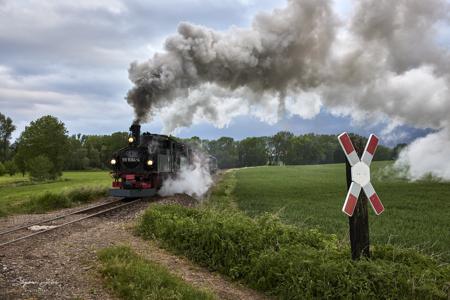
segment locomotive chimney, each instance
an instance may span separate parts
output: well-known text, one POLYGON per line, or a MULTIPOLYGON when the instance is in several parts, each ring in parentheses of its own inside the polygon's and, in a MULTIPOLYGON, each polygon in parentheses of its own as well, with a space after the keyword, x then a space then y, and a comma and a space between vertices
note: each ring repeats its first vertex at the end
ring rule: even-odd
POLYGON ((129 130, 131 131, 132 136, 134 139, 133 145, 139 145, 140 143, 140 130, 141 126, 138 124, 132 124, 129 130))

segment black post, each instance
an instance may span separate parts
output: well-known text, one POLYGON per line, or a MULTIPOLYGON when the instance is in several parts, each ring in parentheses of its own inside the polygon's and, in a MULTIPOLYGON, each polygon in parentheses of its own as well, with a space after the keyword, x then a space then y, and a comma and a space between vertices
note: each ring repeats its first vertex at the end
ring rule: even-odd
MULTIPOLYGON (((370 257, 369 246, 369 234, 368 211, 368 200, 362 189, 355 208, 353 216, 349 217, 350 239, 352 259, 355 260, 359 259, 361 256, 366 257, 370 257)), ((360 138, 353 138, 352 142, 359 157, 361 157, 364 150, 363 140, 360 138)), ((346 164, 347 188, 349 189, 352 181, 351 178, 351 168, 347 159, 346 164)))

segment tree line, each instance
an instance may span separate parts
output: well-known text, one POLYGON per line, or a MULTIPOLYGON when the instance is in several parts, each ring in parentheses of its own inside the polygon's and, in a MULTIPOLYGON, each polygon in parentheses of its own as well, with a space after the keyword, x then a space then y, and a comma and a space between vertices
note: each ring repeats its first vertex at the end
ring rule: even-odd
MULTIPOLYGON (((13 175, 18 172, 24 174, 29 173, 32 178, 37 180, 54 179, 59 177, 64 170, 79 170, 108 169, 110 160, 115 151, 127 145, 128 132, 116 132, 109 135, 86 135, 78 134, 69 136, 64 123, 52 116, 44 116, 30 123, 15 142, 11 144, 11 137, 16 128, 11 118, 0 113, 0 176, 6 173, 13 175)), ((335 163, 344 162, 345 158, 339 145, 335 135, 318 135, 314 134, 296 135, 290 132, 282 131, 272 136, 260 137, 249 137, 240 141, 234 139, 230 137, 222 137, 216 140, 208 140, 197 137, 182 140, 216 157, 220 168, 228 168, 267 165, 289 165, 335 163)), ((398 145, 393 149, 379 145, 374 160, 393 160, 404 145, 398 145)))
MULTIPOLYGON (((235 140, 230 137, 222 137, 216 140, 203 140, 197 137, 183 140, 195 146, 202 149, 217 158, 219 167, 223 169, 230 168, 269 165, 297 165, 318 164, 341 163, 345 162, 345 157, 336 135, 328 135, 311 133, 302 135, 296 135, 287 131, 281 131, 272 136, 258 137, 249 137, 239 141, 235 140)), ((396 159, 401 150, 407 144, 399 144, 393 148, 379 145, 375 154, 374 159, 379 161, 396 159)), ((361 139, 365 145, 367 138, 354 134, 350 134, 352 139, 361 139)))

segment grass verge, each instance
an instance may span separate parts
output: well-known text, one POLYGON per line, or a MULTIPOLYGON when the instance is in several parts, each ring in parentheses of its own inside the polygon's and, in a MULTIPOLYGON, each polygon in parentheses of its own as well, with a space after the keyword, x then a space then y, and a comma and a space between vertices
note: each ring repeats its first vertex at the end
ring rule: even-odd
POLYGON ((46 193, 60 193, 70 189, 76 189, 90 187, 97 187, 101 186, 106 188, 110 186, 112 180, 108 171, 68 171, 63 173, 63 176, 58 180, 42 182, 31 182, 28 176, 22 177, 21 175, 9 176, 0 176, 0 210, 5 210, 7 206, 14 205, 18 205, 22 202, 27 201, 30 197, 42 195, 46 193))
POLYGON ((268 214, 255 218, 251 218, 236 210, 221 211, 205 208, 201 209, 187 208, 176 205, 163 206, 156 205, 146 211, 137 227, 138 234, 147 239, 158 239, 164 247, 188 257, 194 261, 233 278, 243 281, 253 288, 283 299, 332 298, 342 299, 347 298, 432 299, 446 299, 448 295, 450 274, 450 265, 443 265, 433 258, 413 250, 389 246, 372 246, 372 259, 354 262, 349 257, 349 249, 339 241, 335 235, 322 233, 315 229, 306 229, 284 224, 278 218, 268 214))
MULTIPOLYGON (((228 196, 223 193, 213 191, 211 202, 227 203, 231 199, 235 207, 252 217, 261 215, 268 212, 279 215, 283 222, 305 228, 317 228, 322 232, 336 234, 340 240, 348 240, 348 222, 346 217, 341 211, 346 192, 345 164, 340 164, 326 165, 271 167, 264 167, 241 169, 226 174, 224 181, 225 186, 234 183, 234 187, 229 189, 228 196)), ((440 256, 442 261, 450 262, 450 201, 450 183, 427 180, 411 182, 386 173, 391 163, 385 162, 372 162, 371 180, 386 209, 382 216, 375 216, 369 204, 370 240, 376 244, 391 244, 403 247, 419 249, 431 255, 440 256)))
POLYGON ((107 286, 113 290, 117 295, 123 299, 181 299, 190 300, 215 299, 215 297, 209 292, 195 288, 185 282, 180 278, 172 274, 160 265, 144 259, 135 254, 130 248, 123 246, 117 246, 115 247, 103 249, 99 254, 99 258, 101 263, 101 272, 105 279, 107 286))
POLYGON ((11 204, 3 207, 0 211, 0 216, 4 216, 17 213, 43 213, 45 212, 63 208, 67 208, 92 201, 96 199, 107 195, 107 189, 102 187, 90 187, 88 188, 79 188, 57 193, 53 192, 49 192, 28 198, 28 199, 17 204, 11 204))

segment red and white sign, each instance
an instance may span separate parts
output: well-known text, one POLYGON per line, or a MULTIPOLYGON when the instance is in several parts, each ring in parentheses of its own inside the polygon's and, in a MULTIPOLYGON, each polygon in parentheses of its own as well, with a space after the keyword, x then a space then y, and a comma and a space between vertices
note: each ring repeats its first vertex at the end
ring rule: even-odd
POLYGON ((358 200, 359 195, 362 189, 368 198, 371 205, 376 214, 379 215, 384 211, 384 208, 370 181, 370 165, 379 142, 378 137, 373 134, 371 134, 368 141, 361 159, 356 152, 349 136, 346 131, 337 137, 343 150, 351 166, 351 172, 352 182, 348 191, 342 211, 349 216, 352 216, 358 200))

